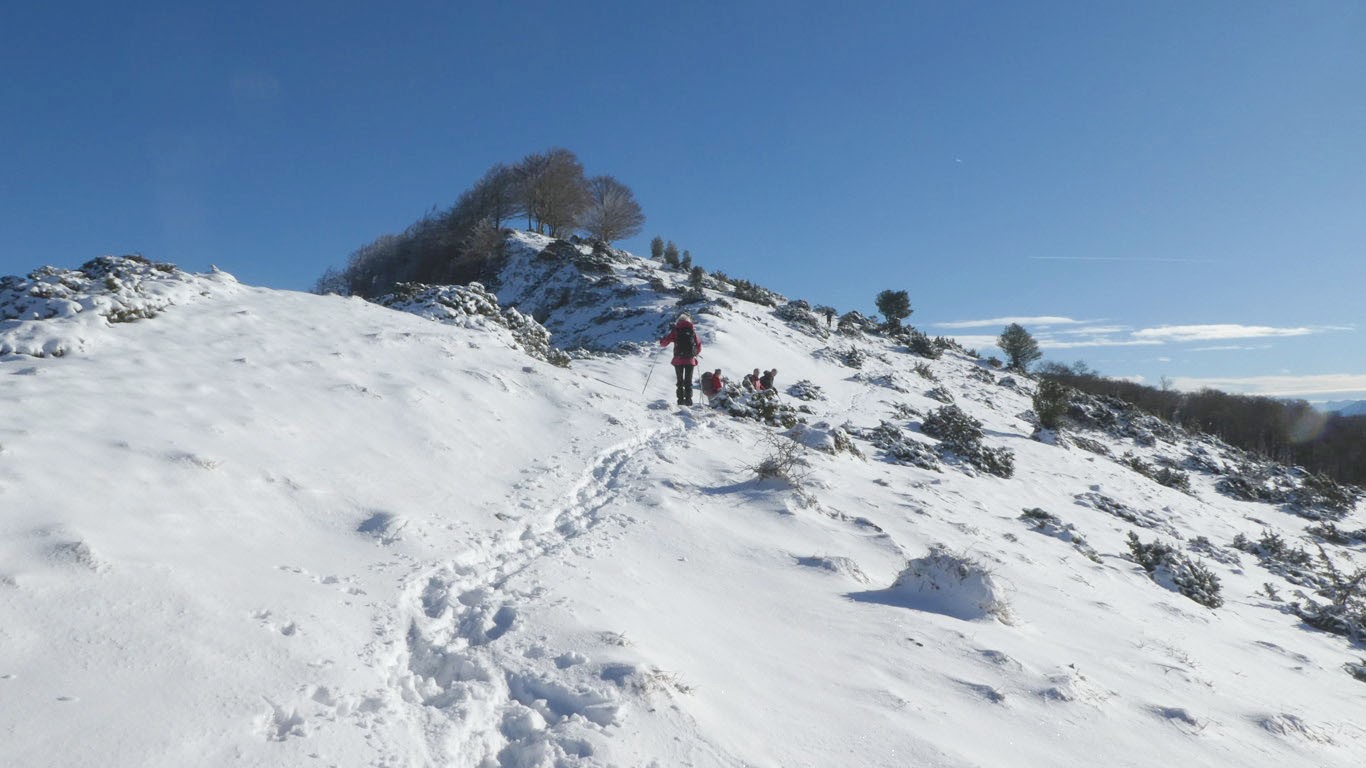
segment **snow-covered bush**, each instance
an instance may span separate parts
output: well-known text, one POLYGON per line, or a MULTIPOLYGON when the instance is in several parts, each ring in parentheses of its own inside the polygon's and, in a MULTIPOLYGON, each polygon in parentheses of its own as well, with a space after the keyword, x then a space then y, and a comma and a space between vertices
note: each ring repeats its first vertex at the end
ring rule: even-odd
POLYGON ((924 363, 917 362, 913 367, 913 372, 930 381, 938 381, 937 377, 929 366, 924 363))
POLYGON ((1061 540, 1071 544, 1079 551, 1094 562, 1100 562, 1100 556, 1076 530, 1075 526, 1064 522, 1056 516, 1038 507, 1024 510, 1018 518, 1028 524, 1032 530, 1061 540))
POLYGON ((811 310, 809 303, 803 300, 796 300, 783 305, 777 308, 774 313, 777 317, 805 333, 818 338, 825 338, 828 334, 824 324, 811 310))
POLYGON ((1257 541, 1253 542, 1242 534, 1235 535, 1231 545, 1233 548, 1256 556, 1261 566, 1294 584, 1304 586, 1317 587, 1321 584, 1320 577, 1313 567, 1313 557, 1301 546, 1293 546, 1287 543, 1284 538, 1274 531, 1265 530, 1257 541))
POLYGON ((1121 459, 1121 463, 1162 485, 1187 493, 1191 492, 1189 476, 1183 472, 1166 467, 1155 466, 1130 453, 1126 453, 1121 459))
POLYGON ((204 293, 207 283, 235 284, 231 277, 216 270, 212 275, 196 275, 184 272, 170 264, 152 262, 140 255, 120 256, 106 256, 89 261, 76 270, 43 267, 32 272, 25 278, 10 276, 0 278, 0 321, 22 321, 6 324, 0 331, 0 353, 58 357, 85 348, 93 327, 152 318, 168 307, 204 293))
POLYGON ((1041 426, 1048 429, 1056 429, 1062 426, 1062 420, 1068 409, 1068 390, 1066 386, 1052 379, 1043 379, 1032 397, 1033 410, 1041 426))
POLYGON ((1306 532, 1329 543, 1345 546, 1351 546, 1366 543, 1366 528, 1347 531, 1339 529, 1334 522, 1326 522, 1305 527, 1306 532))
POLYGON ((535 358, 566 368, 570 361, 569 355, 549 344, 550 332, 533 318, 513 308, 502 308, 496 296, 478 282, 467 285, 428 285, 417 283, 398 283, 392 292, 375 299, 375 303, 397 310, 409 312, 438 322, 488 330, 505 329, 513 345, 535 358))
POLYGON ((841 355, 841 360, 847 367, 855 369, 861 369, 867 360, 867 355, 862 349, 851 347, 841 355))
POLYGON ((745 391, 735 384, 727 384, 712 400, 713 406, 734 417, 756 420, 777 427, 790 428, 799 423, 800 419, 795 409, 782 400, 776 390, 764 390, 756 392, 745 391))
POLYGON ((820 386, 816 385, 808 380, 801 380, 788 387, 787 393, 791 396, 804 401, 814 401, 825 400, 825 397, 820 386))
POLYGON ((912 608, 940 613, 964 620, 993 618, 1011 624, 1012 618, 1005 590, 988 569, 968 555, 951 552, 944 546, 935 544, 925 556, 909 561, 885 596, 912 608))
POLYGON ((947 404, 953 403, 953 397, 951 393, 943 387, 935 387, 925 392, 925 396, 931 399, 947 404))
POLYGON ((784 432, 784 436, 809 448, 831 454, 848 452, 862 459, 862 454, 855 445, 849 431, 842 427, 832 426, 825 422, 819 422, 813 425, 800 423, 784 432))
POLYGON ((730 279, 733 289, 733 294, 737 299, 775 308, 784 298, 775 292, 746 280, 735 278, 730 279))
POLYGON ((939 359, 942 354, 942 348, 926 335, 913 327, 908 327, 902 336, 902 340, 907 346, 912 354, 929 359, 939 359))
POLYGON ((973 366, 968 371, 969 377, 984 384, 995 384, 996 380, 993 374, 989 371, 981 367, 973 366))
POLYGON ((838 318, 837 329, 840 334, 855 337, 874 332, 880 326, 875 319, 870 318, 855 310, 851 310, 838 318))
POLYGON ((890 462, 939 471, 940 462, 936 455, 928 446, 905 433, 899 426, 883 420, 878 427, 864 431, 859 435, 883 451, 890 462))
POLYGON ((1137 510, 1115 499, 1097 491, 1092 491, 1078 494, 1073 497, 1077 503, 1112 515, 1135 525, 1147 528, 1158 528, 1162 522, 1152 512, 1137 510))
POLYGON ((1220 581, 1214 573, 1202 564, 1180 553, 1174 546, 1155 540, 1149 543, 1143 543, 1134 532, 1129 532, 1127 541, 1132 559, 1145 569, 1156 583, 1173 590, 1206 607, 1217 608, 1223 604, 1220 581))
POLYGON ((946 405, 930 413, 922 423, 922 432, 940 440, 940 451, 949 453, 984 471, 1002 478, 1010 478, 1013 474, 1013 453, 1005 448, 988 448, 982 444, 983 433, 981 423, 954 405, 946 405))

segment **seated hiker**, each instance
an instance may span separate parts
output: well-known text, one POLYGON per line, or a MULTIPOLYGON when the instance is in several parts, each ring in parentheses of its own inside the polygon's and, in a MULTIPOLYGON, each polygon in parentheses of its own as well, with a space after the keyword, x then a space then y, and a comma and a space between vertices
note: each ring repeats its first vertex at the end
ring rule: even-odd
POLYGON ((721 374, 721 369, 717 368, 714 372, 706 372, 702 375, 701 382, 701 387, 703 395, 709 400, 718 394, 724 385, 724 381, 721 374))
POLYGON ((759 369, 755 368, 753 372, 744 376, 742 384, 745 389, 749 391, 756 391, 762 389, 760 382, 760 374, 759 369))
POLYGON ((774 380, 778 369, 767 370, 760 378, 761 389, 772 389, 774 386, 774 380))

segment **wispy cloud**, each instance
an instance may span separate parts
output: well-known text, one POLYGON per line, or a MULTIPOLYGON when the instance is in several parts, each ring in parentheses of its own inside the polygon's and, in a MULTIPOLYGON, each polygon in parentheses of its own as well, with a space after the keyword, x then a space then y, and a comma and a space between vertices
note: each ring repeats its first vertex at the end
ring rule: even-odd
POLYGON ((1026 326, 1049 326, 1081 324, 1087 322, 1066 317, 1056 316, 1033 316, 1031 317, 1002 317, 987 319, 947 322, 934 324, 933 327, 951 329, 1005 326, 1015 323, 1026 326))
POLYGON ((1272 348, 1271 344, 1265 344, 1261 345, 1220 345, 1201 347, 1194 347, 1187 351, 1193 352, 1224 351, 1258 351, 1272 348))
POLYGON ((1105 337, 1086 339, 1066 340, 1040 336, 1035 339, 1042 349, 1069 349, 1091 347, 1157 346, 1161 345, 1163 341, 1148 339, 1117 339, 1105 337))
POLYGON ((1213 341, 1254 338, 1305 336, 1321 331, 1307 326, 1295 327, 1254 326, 1235 324, 1206 324, 1204 325, 1176 325, 1142 329, 1134 331, 1132 335, 1136 338, 1176 342, 1213 341))
POLYGON ((1177 389, 1192 391, 1208 388, 1244 394, 1283 397, 1297 397, 1337 395, 1349 399, 1366 397, 1366 374, 1341 374, 1290 375, 1286 374, 1264 376, 1212 378, 1177 377, 1172 382, 1177 389))

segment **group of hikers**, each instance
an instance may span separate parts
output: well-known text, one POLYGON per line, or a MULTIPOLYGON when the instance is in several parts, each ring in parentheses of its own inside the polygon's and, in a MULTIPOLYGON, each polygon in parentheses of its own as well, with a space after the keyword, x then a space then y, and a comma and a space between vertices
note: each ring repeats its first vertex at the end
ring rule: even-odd
MULTIPOLYGON (((689 314, 685 313, 680 315, 671 331, 659 341, 661 347, 674 344, 672 363, 676 373, 677 405, 692 405, 693 375, 703 345, 689 314)), ((746 391, 760 391, 774 388, 777 368, 762 372, 756 367, 751 374, 744 375, 741 384, 746 391)), ((725 385, 722 369, 703 372, 699 382, 702 393, 709 401, 719 393, 725 385)))

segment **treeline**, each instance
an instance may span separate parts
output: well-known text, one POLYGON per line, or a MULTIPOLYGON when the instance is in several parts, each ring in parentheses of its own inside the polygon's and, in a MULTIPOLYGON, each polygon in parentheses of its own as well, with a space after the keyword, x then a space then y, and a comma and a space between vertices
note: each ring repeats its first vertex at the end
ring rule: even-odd
POLYGON ((515 165, 495 164, 446 211, 433 210, 398 235, 385 235, 351 253, 344 268, 329 268, 318 281, 314 291, 372 298, 385 293, 397 282, 444 284, 466 283, 478 279, 489 259, 500 254, 504 239, 503 226, 525 218, 526 229, 562 238, 580 231, 592 239, 608 243, 637 234, 646 219, 630 188, 610 175, 587 177, 575 153, 561 147, 528 155, 515 165))
POLYGON ((1214 435, 1231 445, 1284 464, 1302 466, 1310 470, 1323 473, 1340 482, 1366 486, 1366 416, 1345 416, 1321 413, 1306 401, 1231 394, 1211 389, 1188 393, 1104 377, 1080 364, 1073 366, 1049 362, 1035 369, 1039 375, 1092 394, 1115 396, 1163 419, 1191 430, 1214 435))

